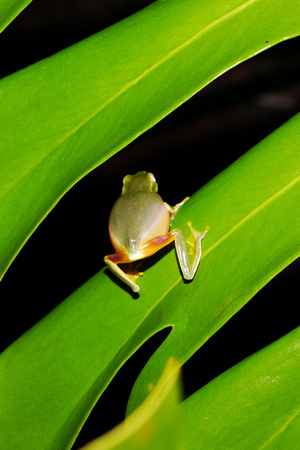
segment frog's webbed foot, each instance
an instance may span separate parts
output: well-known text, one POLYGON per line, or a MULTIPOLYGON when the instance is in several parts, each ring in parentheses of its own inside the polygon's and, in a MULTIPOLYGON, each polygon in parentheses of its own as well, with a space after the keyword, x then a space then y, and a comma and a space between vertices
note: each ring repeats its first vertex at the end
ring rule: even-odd
POLYGON ((203 233, 199 233, 192 225, 192 222, 188 220, 187 225, 191 231, 191 233, 189 237, 186 241, 189 246, 190 246, 190 250, 189 254, 193 254, 193 256, 196 252, 196 244, 198 240, 202 241, 202 240, 206 235, 209 230, 209 226, 206 227, 203 233))

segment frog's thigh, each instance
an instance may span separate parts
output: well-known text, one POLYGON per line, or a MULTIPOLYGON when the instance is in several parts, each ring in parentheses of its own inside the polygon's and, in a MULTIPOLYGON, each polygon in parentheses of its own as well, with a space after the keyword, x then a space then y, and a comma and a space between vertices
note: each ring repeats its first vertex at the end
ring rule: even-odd
POLYGON ((187 245, 182 231, 179 229, 174 229, 165 235, 159 236, 150 240, 144 244, 140 250, 143 254, 144 258, 153 254, 170 243, 175 240, 175 246, 178 259, 180 267, 182 271, 184 278, 188 279, 192 279, 197 268, 201 257, 201 245, 200 248, 200 256, 199 251, 196 244, 196 249, 194 261, 191 268, 189 260, 187 245))
POLYGON ((115 275, 129 286, 134 292, 138 292, 141 288, 133 281, 135 277, 126 274, 118 265, 118 264, 123 263, 127 263, 128 259, 124 258, 123 254, 116 253, 114 254, 105 256, 104 261, 115 275))
POLYGON ((142 252, 143 258, 145 258, 154 254, 159 250, 167 245, 173 241, 175 237, 173 231, 171 231, 164 235, 158 236, 152 239, 151 239, 141 246, 140 250, 141 254, 142 252))

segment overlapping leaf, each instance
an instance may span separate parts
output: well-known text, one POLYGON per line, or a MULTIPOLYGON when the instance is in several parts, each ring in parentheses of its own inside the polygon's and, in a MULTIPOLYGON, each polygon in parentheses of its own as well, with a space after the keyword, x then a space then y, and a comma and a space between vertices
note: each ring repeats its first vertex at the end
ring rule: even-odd
POLYGON ((214 380, 182 403, 180 407, 186 422, 188 449, 208 448, 213 450, 222 448, 233 449, 270 449, 277 448, 290 449, 294 448, 300 437, 300 383, 299 379, 300 361, 300 328, 297 329, 255 354, 243 361, 214 380))
POLYGON ((103 450, 107 449, 132 450, 138 450, 147 448, 149 450, 163 450, 167 448, 171 448, 175 450, 184 450, 186 448, 186 438, 183 431, 183 424, 177 407, 181 399, 181 388, 179 380, 179 363, 172 359, 170 359, 156 386, 151 389, 149 395, 143 404, 134 412, 130 418, 102 437, 85 446, 82 450, 103 450))

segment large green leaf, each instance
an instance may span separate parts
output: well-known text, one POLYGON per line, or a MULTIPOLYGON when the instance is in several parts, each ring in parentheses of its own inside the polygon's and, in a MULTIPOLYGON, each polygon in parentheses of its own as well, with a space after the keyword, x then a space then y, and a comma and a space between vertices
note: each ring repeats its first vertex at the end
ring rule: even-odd
POLYGON ((14 19, 31 1, 32 0, 0 0, 0 32, 2 32, 14 19))
MULTIPOLYGON (((300 139, 297 129, 300 125, 300 113, 292 119, 201 189, 188 205, 192 218, 194 206, 201 229, 208 224, 211 229, 203 244, 206 249, 200 274, 185 294, 181 291, 182 287, 178 283, 179 279, 169 281, 169 291, 164 299, 164 308, 168 308, 168 323, 174 327, 172 332, 164 344, 149 361, 134 387, 129 405, 129 411, 135 408, 145 397, 149 381, 157 378, 167 356, 175 351, 175 356, 181 361, 188 358, 265 284, 300 254, 300 215, 298 205, 300 190, 300 155, 299 151, 300 139)), ((159 280, 159 272, 153 271, 154 277, 159 280)), ((178 225, 183 226, 181 219, 178 225)))
POLYGON ((153 125, 197 91, 222 73, 235 65, 282 40, 295 36, 300 33, 300 4, 298 0, 291 0, 288 5, 284 1, 260 0, 234 0, 229 4, 223 1, 174 0, 156 2, 135 15, 70 48, 2 80, 0 84, 1 107, 0 112, 1 133, 0 146, 0 279, 24 243, 45 216, 69 188, 84 175, 153 125))
POLYGON ((300 327, 259 352, 243 361, 214 380, 182 403, 180 407, 186 423, 188 443, 187 449, 258 449, 292 449, 297 447, 300 437, 300 380, 299 376, 300 368, 300 327))
POLYGON ((173 356, 184 362, 264 285, 275 275, 299 255, 300 214, 298 209, 299 193, 300 137, 299 133, 300 119, 299 114, 242 157, 198 192, 182 207, 175 219, 175 226, 185 227, 185 221, 192 220, 195 228, 202 229, 209 224, 210 230, 203 242, 204 253, 198 274, 191 283, 183 283, 173 250, 155 263, 139 281, 142 295, 137 299, 105 269, 97 274, 45 318, 7 349, 0 357, 0 428, 0 448, 13 449, 68 448, 93 405, 122 364, 155 332, 169 326, 174 327, 168 337, 148 363, 133 393, 130 409, 134 409, 147 396, 149 383, 155 384, 169 356, 173 356))

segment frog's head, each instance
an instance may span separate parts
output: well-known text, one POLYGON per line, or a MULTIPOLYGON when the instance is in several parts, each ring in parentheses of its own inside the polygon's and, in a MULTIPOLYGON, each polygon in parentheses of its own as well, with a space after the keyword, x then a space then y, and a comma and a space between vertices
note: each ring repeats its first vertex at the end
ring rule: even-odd
POLYGON ((130 194, 138 192, 157 192, 158 188, 156 180, 153 174, 145 171, 140 171, 133 175, 127 175, 123 180, 123 184, 122 195, 130 194))

